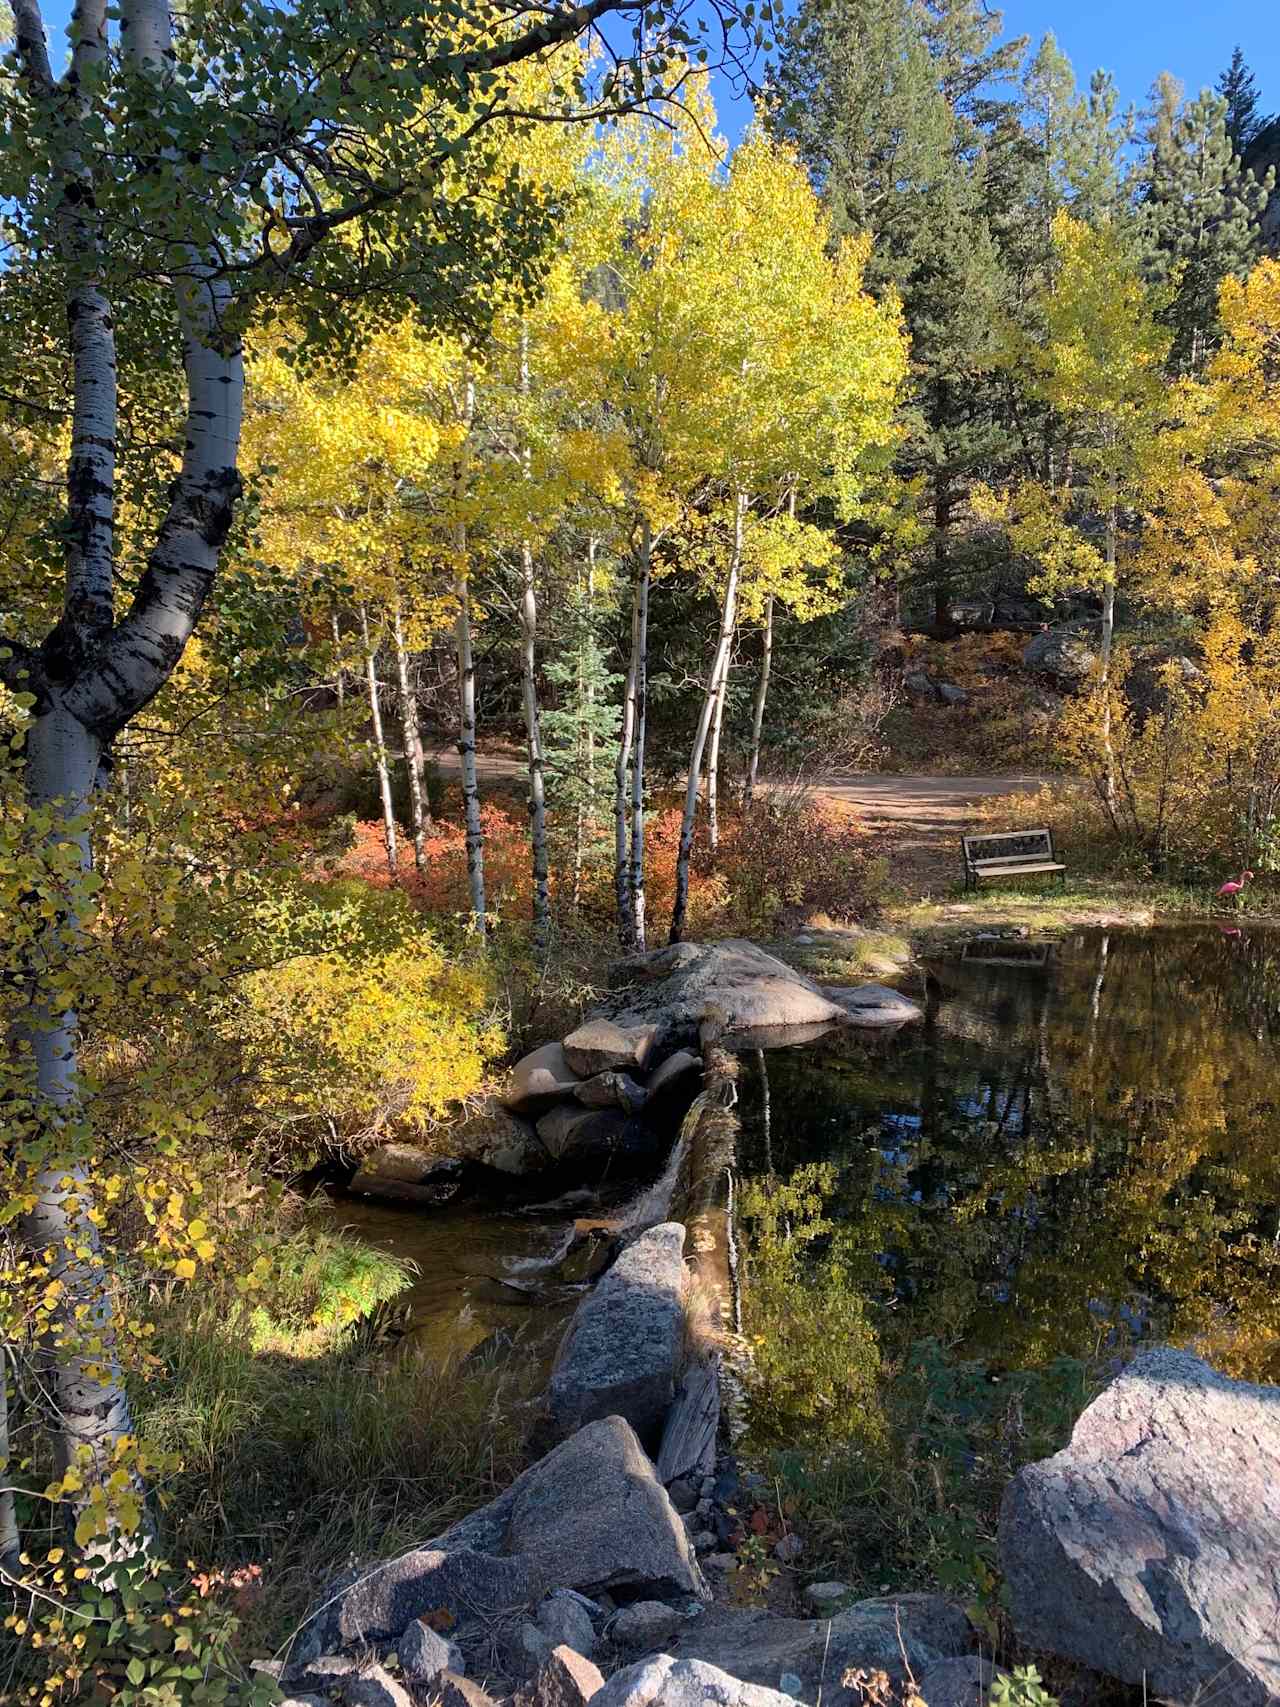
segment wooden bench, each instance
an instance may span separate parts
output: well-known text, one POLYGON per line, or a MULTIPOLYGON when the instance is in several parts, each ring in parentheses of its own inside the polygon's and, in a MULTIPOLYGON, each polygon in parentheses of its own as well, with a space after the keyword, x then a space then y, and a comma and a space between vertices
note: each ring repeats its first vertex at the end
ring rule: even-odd
POLYGON ((1056 858, 1051 830, 1045 829, 1004 832, 962 836, 965 888, 976 888, 983 879, 1005 879, 1035 874, 1058 874, 1065 883, 1066 866, 1056 858))

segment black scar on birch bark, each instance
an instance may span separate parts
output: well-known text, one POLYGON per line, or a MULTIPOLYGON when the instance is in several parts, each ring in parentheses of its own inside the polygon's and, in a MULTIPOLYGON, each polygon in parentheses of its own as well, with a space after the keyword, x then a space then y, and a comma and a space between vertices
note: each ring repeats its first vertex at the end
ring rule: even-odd
POLYGON ((159 608, 180 613, 183 619, 174 633, 149 634, 128 648, 134 659, 145 659, 147 688, 143 692, 102 653, 119 629, 103 634, 100 647, 79 646, 61 619, 39 650, 39 668, 49 683, 67 689, 91 670, 99 670, 111 682, 111 705, 97 717, 81 719, 106 748, 132 717, 156 695, 169 679, 203 610, 216 575, 219 554, 230 531, 242 489, 240 472, 232 466, 213 471, 196 481, 176 480, 171 488, 169 510, 125 623, 159 608), (168 551, 176 539, 195 534, 211 553, 207 561, 169 560, 168 551))

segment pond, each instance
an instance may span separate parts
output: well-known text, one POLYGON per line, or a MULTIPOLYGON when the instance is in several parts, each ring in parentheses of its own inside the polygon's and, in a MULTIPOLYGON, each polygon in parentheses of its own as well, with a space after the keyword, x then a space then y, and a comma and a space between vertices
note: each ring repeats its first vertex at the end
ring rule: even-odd
POLYGON ((834 1164, 827 1213, 844 1254, 865 1285, 889 1304, 896 1338, 937 1337, 958 1355, 1021 1368, 1059 1356, 1090 1357, 1149 1335, 1195 1344, 1234 1373, 1280 1380, 1280 931, 1212 924, 1139 930, 1080 930, 1053 944, 992 937, 928 965, 926 1019, 894 1036, 870 1042, 838 1034, 807 1048, 750 1056, 741 1092, 740 1170, 746 1179, 786 1178, 808 1163, 834 1164))
MULTIPOLYGON (((744 1053, 738 1170, 747 1191, 826 1163, 824 1214, 850 1278, 883 1307, 877 1329, 904 1344, 932 1337, 958 1356, 1021 1369, 1063 1356, 1091 1358, 1152 1334, 1195 1344, 1235 1374, 1280 1380, 1280 930, 1215 925, 1078 931, 1052 944, 1005 937, 977 941, 928 965, 926 1019, 892 1035, 839 1032, 803 1047, 744 1053)), ((407 1300, 410 1327, 429 1351, 466 1353, 494 1333, 516 1335, 547 1353, 587 1281, 558 1261, 596 1221, 618 1222, 618 1208, 577 1199, 520 1211, 474 1206, 421 1212, 344 1199, 332 1207, 336 1221, 414 1261, 418 1274, 407 1300)), ((750 1226, 743 1231, 750 1277, 750 1226)))

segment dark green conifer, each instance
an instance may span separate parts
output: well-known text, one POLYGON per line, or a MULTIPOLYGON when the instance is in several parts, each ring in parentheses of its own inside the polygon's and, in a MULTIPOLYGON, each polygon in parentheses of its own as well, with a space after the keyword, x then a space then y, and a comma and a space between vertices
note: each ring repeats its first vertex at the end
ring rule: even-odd
POLYGON ((971 479, 988 475, 1009 454, 1010 432, 991 382, 993 340, 1008 287, 988 205, 991 154, 1010 143, 1014 105, 999 89, 1015 72, 1024 43, 998 43, 999 19, 974 0, 804 0, 783 38, 772 119, 773 130, 794 142, 824 195, 837 231, 869 231, 875 240, 870 278, 900 291, 912 340, 911 434, 902 458, 903 473, 925 475, 933 537, 923 569, 942 626, 956 588, 952 527, 971 479))
POLYGON ((1226 129, 1234 152, 1243 159, 1258 134, 1268 122, 1259 111, 1261 95, 1254 74, 1245 62, 1241 47, 1236 45, 1229 66, 1220 76, 1216 85, 1217 91, 1226 103, 1226 129))
POLYGON ((1174 332, 1172 359, 1177 371, 1197 372, 1216 336, 1218 290, 1225 276, 1246 274, 1257 258, 1261 247, 1260 220, 1275 180, 1271 170, 1260 181, 1241 163, 1228 130, 1228 99, 1207 89, 1169 120, 1167 100, 1160 102, 1148 130, 1140 206, 1146 265, 1151 278, 1176 286, 1168 320, 1174 332))

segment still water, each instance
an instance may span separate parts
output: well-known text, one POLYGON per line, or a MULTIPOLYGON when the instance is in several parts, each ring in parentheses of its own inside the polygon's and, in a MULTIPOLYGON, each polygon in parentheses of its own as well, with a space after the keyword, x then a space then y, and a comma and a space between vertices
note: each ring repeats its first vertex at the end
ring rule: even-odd
MULTIPOLYGON (((1280 1381, 1280 930, 1213 925, 1080 931, 1056 943, 980 941, 927 967, 927 1018, 889 1037, 839 1032, 806 1047, 745 1054, 738 1171, 746 1181, 788 1177, 809 1162, 833 1164, 835 1185, 827 1208, 848 1263, 906 1341, 934 1336, 960 1355, 1020 1368, 1061 1354, 1088 1356, 1152 1334, 1196 1345, 1233 1373, 1280 1381)), ((575 1202, 513 1213, 476 1206, 415 1211, 346 1200, 334 1204, 334 1219, 414 1262, 417 1278, 405 1301, 410 1328, 429 1351, 465 1353, 499 1332, 548 1350, 583 1291, 587 1277, 560 1259, 598 1219, 617 1221, 617 1207, 575 1202)))
POLYGON ((888 1305, 905 1340, 935 1335, 958 1353, 1018 1368, 1064 1354, 1084 1356, 1154 1334, 1197 1345, 1234 1372, 1280 1380, 1280 931, 1212 925, 1134 930, 1084 930, 1054 944, 981 940, 929 966, 927 1019, 891 1037, 869 1042, 839 1034, 802 1050, 755 1054, 742 1087, 742 1174, 784 1178, 809 1161, 836 1164, 835 1194, 827 1207, 848 1256, 888 1305))
POLYGON ((396 1254, 409 1265, 410 1283, 396 1301, 393 1313, 399 1328, 423 1354, 436 1359, 464 1357, 485 1347, 518 1342, 531 1356, 547 1363, 606 1248, 605 1242, 618 1223, 618 1209, 595 1194, 574 1192, 552 1201, 512 1211, 473 1203, 432 1208, 401 1207, 353 1197, 336 1197, 327 1210, 332 1224, 396 1254))

